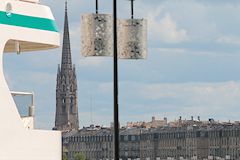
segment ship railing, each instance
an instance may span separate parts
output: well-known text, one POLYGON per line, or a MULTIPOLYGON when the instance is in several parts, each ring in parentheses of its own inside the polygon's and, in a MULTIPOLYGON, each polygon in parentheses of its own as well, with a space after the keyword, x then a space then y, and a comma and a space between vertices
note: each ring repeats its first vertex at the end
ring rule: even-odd
POLYGON ((31 98, 31 102, 29 107, 28 105, 28 114, 23 116, 23 114, 21 117, 23 124, 26 129, 34 129, 35 117, 35 106, 34 93, 32 92, 23 92, 11 91, 12 96, 15 97, 21 97, 30 96, 31 98))

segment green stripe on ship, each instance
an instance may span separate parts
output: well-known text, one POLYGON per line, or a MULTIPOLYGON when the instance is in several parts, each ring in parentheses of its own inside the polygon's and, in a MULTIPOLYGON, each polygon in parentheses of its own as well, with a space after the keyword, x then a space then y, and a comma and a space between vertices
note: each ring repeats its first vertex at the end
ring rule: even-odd
POLYGON ((43 30, 49 31, 58 32, 58 30, 56 26, 56 24, 54 20, 44 18, 36 17, 29 16, 12 13, 11 14, 10 16, 7 16, 7 13, 2 11, 0 11, 0 24, 2 24, 14 26, 29 28, 43 30))

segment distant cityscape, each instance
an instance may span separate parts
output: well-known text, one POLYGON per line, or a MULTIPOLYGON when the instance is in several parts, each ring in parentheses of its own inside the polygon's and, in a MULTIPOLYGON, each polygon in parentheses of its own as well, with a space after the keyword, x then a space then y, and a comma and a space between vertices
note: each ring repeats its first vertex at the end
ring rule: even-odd
MULTIPOLYGON (((180 117, 177 120, 168 122, 167 117, 160 119, 152 118, 151 122, 129 122, 120 128, 120 156, 122 160, 196 160, 221 160, 225 159, 230 160, 240 160, 240 122, 219 122, 211 118, 207 120, 201 120, 200 117, 187 119, 180 117)), ((86 160, 109 160, 113 159, 113 126, 105 127, 92 125, 79 129, 79 124, 77 96, 77 83, 75 67, 72 63, 67 10, 67 6, 66 5, 65 13, 64 32, 62 58, 61 65, 58 66, 56 93, 56 113, 54 130, 58 130, 62 131, 63 155, 69 160, 74 160, 75 154, 83 154, 86 160)))
MULTIPOLYGON (((147 160, 174 160, 172 159, 181 160, 204 160, 227 159, 236 160, 240 159, 240 122, 217 122, 212 119, 205 121, 191 119, 189 120, 182 120, 180 117, 178 121, 168 122, 166 118, 163 120, 157 120, 153 116, 151 122, 131 122, 120 129, 120 156, 122 160, 136 159, 147 160)), ((64 154, 71 160, 73 160, 75 153, 83 153, 86 157, 86 159, 93 160, 101 160, 113 159, 113 128, 109 126, 109 128, 91 125, 92 126, 78 130, 66 132, 63 135, 63 142, 64 154)))

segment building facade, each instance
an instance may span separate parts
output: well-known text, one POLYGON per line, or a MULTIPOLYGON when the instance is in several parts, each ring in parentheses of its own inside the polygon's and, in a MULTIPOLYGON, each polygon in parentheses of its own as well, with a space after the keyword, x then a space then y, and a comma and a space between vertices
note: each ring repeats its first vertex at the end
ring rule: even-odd
MULTIPOLYGON (((208 160, 206 159, 219 160, 225 159, 232 160, 240 160, 240 125, 235 123, 230 123, 226 124, 220 123, 204 123, 197 121, 196 122, 189 120, 188 123, 175 127, 168 126, 148 129, 146 128, 124 128, 120 129, 120 156, 122 160, 161 160, 208 160)), ((110 128, 100 128, 88 127, 90 128, 85 128, 78 131, 66 133, 63 137, 63 143, 66 150, 65 151, 68 156, 69 160, 73 160, 74 155, 77 153, 83 153, 86 157, 87 160, 107 160, 113 159, 113 130, 110 128)))
POLYGON ((73 65, 72 64, 71 52, 70 41, 69 32, 68 19, 67 8, 67 4, 66 2, 65 11, 64 29, 63 40, 62 56, 61 63, 61 67, 59 64, 58 69, 57 77, 56 92, 56 110, 55 125, 54 130, 66 131, 77 130, 78 130, 79 126, 78 114, 77 93, 77 82, 75 66, 73 65))
MULTIPOLYGON (((69 160, 74 160, 74 155, 78 153, 83 153, 86 157, 87 160, 108 160, 113 159, 113 153, 114 155, 113 148, 114 148, 113 143, 113 129, 109 128, 105 128, 87 127, 89 128, 84 128, 78 131, 65 133, 63 135, 63 144, 65 153, 63 154, 66 154, 69 160)), ((120 132, 120 157, 124 160, 128 160, 129 158, 134 159, 135 159, 139 158, 140 152, 140 135, 141 129, 133 128, 131 129, 121 129, 120 132)))

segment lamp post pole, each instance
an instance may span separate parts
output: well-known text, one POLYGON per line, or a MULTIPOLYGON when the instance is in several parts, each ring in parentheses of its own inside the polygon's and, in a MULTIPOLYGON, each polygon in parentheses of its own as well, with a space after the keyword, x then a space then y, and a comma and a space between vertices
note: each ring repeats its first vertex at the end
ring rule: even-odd
POLYGON ((134 1, 135 0, 130 0, 131 2, 131 19, 135 18, 134 17, 134 3, 133 5, 134 1))
POLYGON ((114 158, 115 160, 119 160, 119 116, 118 99, 118 56, 117 51, 118 53, 117 42, 117 0, 113 0, 113 46, 114 50, 113 59, 114 70, 113 68, 114 80, 114 116, 114 158))
POLYGON ((98 14, 98 0, 96 0, 96 14, 98 14))
POLYGON ((113 99, 114 117, 113 115, 114 123, 113 141, 114 147, 114 159, 119 160, 120 156, 119 125, 119 115, 118 92, 118 58, 129 59, 142 59, 146 58, 147 50, 147 46, 146 42, 147 37, 146 28, 146 21, 143 19, 134 19, 134 8, 133 4, 134 0, 130 0, 131 2, 131 19, 117 21, 117 0, 113 0, 113 16, 106 14, 99 14, 99 19, 96 19, 96 15, 98 16, 98 0, 95 0, 96 4, 96 13, 97 14, 86 14, 82 16, 81 25, 82 30, 81 31, 82 42, 81 43, 83 56, 112 56, 113 51, 113 99), (118 36, 118 28, 121 33, 121 37, 118 36), (122 52, 118 52, 118 46, 120 51, 122 52), (120 39, 118 43, 118 38, 120 39))

